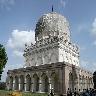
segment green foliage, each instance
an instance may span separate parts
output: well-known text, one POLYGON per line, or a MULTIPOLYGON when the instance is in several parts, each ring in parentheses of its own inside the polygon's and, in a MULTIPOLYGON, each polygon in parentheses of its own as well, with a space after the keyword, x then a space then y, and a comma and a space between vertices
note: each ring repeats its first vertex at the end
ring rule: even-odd
POLYGON ((5 90, 6 88, 6 83, 4 82, 0 82, 0 90, 5 90))
POLYGON ((1 77, 3 70, 3 69, 5 66, 7 62, 8 58, 6 52, 5 47, 2 47, 4 46, 0 44, 0 79, 1 81, 1 77))

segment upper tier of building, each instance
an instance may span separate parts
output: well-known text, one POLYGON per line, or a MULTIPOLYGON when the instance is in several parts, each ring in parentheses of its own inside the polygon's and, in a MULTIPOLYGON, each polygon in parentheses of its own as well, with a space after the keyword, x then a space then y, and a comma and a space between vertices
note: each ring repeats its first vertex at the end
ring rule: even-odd
POLYGON ((70 36, 69 23, 65 17, 60 14, 59 14, 55 12, 50 12, 52 13, 45 14, 42 16, 41 17, 38 21, 36 25, 35 34, 35 41, 39 41, 39 40, 47 38, 56 36, 57 37, 62 37, 63 36, 64 37, 66 41, 70 42, 70 36))

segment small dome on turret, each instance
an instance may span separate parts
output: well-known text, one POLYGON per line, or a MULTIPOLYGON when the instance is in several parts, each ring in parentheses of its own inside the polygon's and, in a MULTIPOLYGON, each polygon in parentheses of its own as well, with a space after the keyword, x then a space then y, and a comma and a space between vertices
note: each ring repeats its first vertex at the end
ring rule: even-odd
POLYGON ((41 17, 38 21, 36 25, 35 34, 35 40, 37 41, 42 39, 47 38, 50 36, 58 36, 59 37, 64 36, 64 38, 69 39, 66 41, 70 41, 70 37, 69 24, 66 18, 63 16, 55 12, 50 12, 52 13, 45 14, 42 16, 41 17))

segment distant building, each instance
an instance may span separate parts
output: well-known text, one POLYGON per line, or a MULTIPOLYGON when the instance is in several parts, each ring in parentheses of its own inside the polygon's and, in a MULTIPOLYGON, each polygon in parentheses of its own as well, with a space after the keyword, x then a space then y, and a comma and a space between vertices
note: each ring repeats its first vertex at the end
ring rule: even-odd
POLYGON ((7 89, 16 90, 26 91, 37 92, 50 92, 51 89, 53 89, 54 93, 66 94, 67 89, 70 88, 73 92, 75 88, 78 90, 80 89, 81 90, 89 88, 93 88, 93 86, 92 73, 91 73, 80 68, 79 59, 79 50, 78 46, 75 45, 77 44, 73 44, 70 38, 70 32, 69 23, 65 17, 57 13, 52 11, 51 13, 45 14, 39 19, 36 25, 35 34, 35 39, 36 43, 35 44, 27 45, 25 47, 24 54, 25 60, 25 64, 26 68, 22 68, 11 70, 8 71, 7 78, 7 89))

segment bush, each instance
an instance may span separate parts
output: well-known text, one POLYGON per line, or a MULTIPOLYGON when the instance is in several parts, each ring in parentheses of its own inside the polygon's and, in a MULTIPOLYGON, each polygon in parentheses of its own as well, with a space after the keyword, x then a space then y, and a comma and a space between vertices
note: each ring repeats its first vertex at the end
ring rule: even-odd
POLYGON ((0 90, 5 90, 6 88, 6 83, 4 82, 0 82, 0 90))

